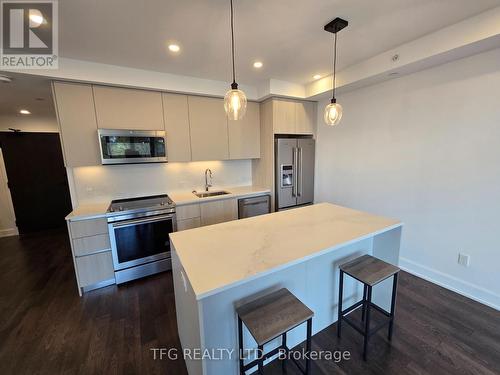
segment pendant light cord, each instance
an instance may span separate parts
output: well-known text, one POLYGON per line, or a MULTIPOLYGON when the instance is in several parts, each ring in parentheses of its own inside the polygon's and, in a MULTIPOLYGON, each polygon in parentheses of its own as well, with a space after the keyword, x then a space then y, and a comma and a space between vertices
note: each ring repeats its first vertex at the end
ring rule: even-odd
POLYGON ((336 86, 336 72, 337 52, 337 32, 335 32, 334 35, 334 48, 333 67, 333 85, 332 100, 335 100, 336 86))
POLYGON ((233 0, 230 0, 230 4, 231 24, 231 35, 232 55, 232 68, 233 80, 233 84, 236 84, 235 77, 235 57, 234 36, 233 7, 233 0))

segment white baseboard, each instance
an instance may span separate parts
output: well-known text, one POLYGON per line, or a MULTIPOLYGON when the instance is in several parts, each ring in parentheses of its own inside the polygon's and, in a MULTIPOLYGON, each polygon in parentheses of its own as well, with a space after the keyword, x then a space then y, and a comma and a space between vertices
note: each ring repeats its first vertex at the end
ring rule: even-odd
POLYGON ((5 237, 18 235, 19 233, 17 228, 10 228, 8 229, 0 229, 0 237, 5 237))
POLYGON ((443 287, 450 290, 488 306, 500 311, 500 295, 497 294, 484 288, 462 280, 448 274, 430 268, 400 256, 399 263, 400 268, 414 275, 443 287))

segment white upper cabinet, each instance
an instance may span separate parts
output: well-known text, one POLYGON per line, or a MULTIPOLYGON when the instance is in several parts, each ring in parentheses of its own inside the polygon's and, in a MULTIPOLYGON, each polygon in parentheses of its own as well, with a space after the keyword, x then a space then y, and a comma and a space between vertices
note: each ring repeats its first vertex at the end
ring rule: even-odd
POLYGON ((165 126, 167 141, 168 162, 184 162, 191 161, 191 150, 190 131, 189 116, 188 99, 186 95, 163 93, 162 95, 165 126))
POLYGON ((58 119, 64 154, 65 164, 68 167, 73 167, 97 165, 101 164, 97 130, 97 126, 91 85, 85 84, 54 82, 53 87, 54 100, 58 119))
POLYGON ((229 155, 230 159, 251 159, 260 157, 260 107, 258 103, 248 102, 245 116, 239 121, 229 120, 228 126, 229 142, 229 155))
POLYGON ((163 110, 162 103, 162 97, 160 92, 133 89, 102 86, 93 86, 93 90, 98 127, 106 129, 158 130, 164 130, 163 110))
POLYGON ((314 134, 315 125, 316 119, 316 103, 310 102, 296 102, 295 105, 296 116, 295 114, 296 122, 296 127, 295 134, 314 134))
POLYGON ((279 99, 272 99, 273 117, 273 130, 275 134, 305 134, 310 135, 314 134, 315 121, 316 104, 312 102, 301 102, 279 99))
POLYGON ((273 100, 273 125, 274 133, 279 134, 295 134, 295 129, 296 117, 295 102, 290 101, 278 100, 273 100))
POLYGON ((193 96, 188 96, 192 159, 193 161, 210 160, 224 160, 229 159, 228 128, 228 122, 225 113, 222 99, 193 96))
MULTIPOLYGON (((223 99, 197 96, 192 96, 143 90, 74 83, 54 82, 53 89, 60 127, 66 165, 72 167, 101 164, 97 129, 165 130, 167 141, 167 156, 169 162, 181 162, 260 158, 260 104, 253 102, 248 102, 246 115, 239 121, 228 121, 224 110, 223 99)), ((295 116, 306 116, 295 112, 294 102, 282 101, 277 104, 279 110, 275 114, 280 120, 277 124, 283 127, 293 127, 277 132, 290 133, 295 132, 295 116)))

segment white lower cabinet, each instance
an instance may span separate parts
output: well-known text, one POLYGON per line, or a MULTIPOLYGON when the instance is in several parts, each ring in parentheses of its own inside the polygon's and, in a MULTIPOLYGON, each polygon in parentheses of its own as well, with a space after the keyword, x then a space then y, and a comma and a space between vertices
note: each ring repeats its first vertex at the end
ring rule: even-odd
POLYGON ((181 220, 177 220, 177 231, 180 231, 190 229, 197 228, 201 226, 201 221, 200 217, 194 217, 196 218, 192 218, 181 220))
POLYGON ((233 220, 235 220, 238 218, 238 214, 237 199, 226 199, 210 202, 204 203, 200 205, 201 217, 201 224, 202 226, 215 224, 233 220))
POLYGON ((107 222, 105 218, 72 221, 68 222, 68 227, 75 270, 79 294, 94 289, 115 283, 114 269, 113 264, 110 241, 108 231, 107 222))
POLYGON ((176 206, 176 216, 178 221, 181 221, 187 219, 195 218, 199 218, 200 216, 200 204, 190 204, 188 205, 176 206))
POLYGON ((78 238, 73 239, 73 246, 75 257, 89 255, 95 253, 100 252, 111 249, 110 241, 108 233, 104 234, 100 234, 93 236, 78 238))
POLYGON ((111 251, 107 251, 105 252, 78 257, 75 260, 78 271, 78 275, 80 286, 85 292, 88 286, 97 286, 101 283, 114 278, 114 272, 111 251))
POLYGON ((210 225, 238 219, 238 214, 237 199, 224 199, 220 200, 205 202, 197 204, 184 205, 176 207, 177 221, 177 231, 195 228, 202 226, 210 225))

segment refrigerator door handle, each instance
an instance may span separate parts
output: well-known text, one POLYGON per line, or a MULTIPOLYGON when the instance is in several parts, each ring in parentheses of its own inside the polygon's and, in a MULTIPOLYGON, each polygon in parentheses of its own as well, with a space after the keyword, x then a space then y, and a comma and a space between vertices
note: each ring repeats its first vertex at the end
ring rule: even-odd
POLYGON ((296 149, 298 153, 297 156, 297 160, 298 168, 299 172, 297 178, 297 195, 299 198, 302 194, 303 181, 302 180, 303 171, 302 168, 303 163, 302 162, 302 148, 300 147, 296 149))
POLYGON ((292 154, 293 172, 292 191, 292 197, 296 197, 297 195, 297 150, 294 146, 294 148, 292 148, 292 154))

